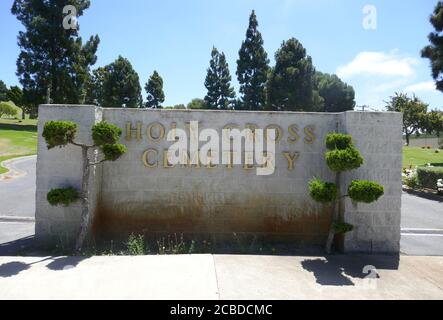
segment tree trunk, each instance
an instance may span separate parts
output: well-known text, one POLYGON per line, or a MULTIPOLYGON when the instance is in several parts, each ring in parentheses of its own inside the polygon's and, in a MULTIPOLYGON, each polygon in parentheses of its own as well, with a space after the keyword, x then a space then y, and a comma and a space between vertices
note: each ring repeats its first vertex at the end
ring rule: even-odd
POLYGON ((335 203, 333 217, 332 222, 327 240, 325 250, 327 254, 330 254, 335 235, 335 232, 333 227, 336 222, 339 222, 340 216, 340 203, 341 199, 340 178, 340 173, 337 173, 336 176, 337 196, 336 202, 335 203))
POLYGON ((408 146, 410 145, 410 134, 407 134, 405 135, 407 147, 408 146))
POLYGON ((82 170, 83 168, 82 181, 81 198, 82 202, 81 225, 79 234, 76 241, 75 250, 78 254, 81 250, 84 242, 88 233, 90 225, 89 197, 89 184, 90 168, 88 154, 88 147, 82 145, 82 157, 83 163, 82 170))

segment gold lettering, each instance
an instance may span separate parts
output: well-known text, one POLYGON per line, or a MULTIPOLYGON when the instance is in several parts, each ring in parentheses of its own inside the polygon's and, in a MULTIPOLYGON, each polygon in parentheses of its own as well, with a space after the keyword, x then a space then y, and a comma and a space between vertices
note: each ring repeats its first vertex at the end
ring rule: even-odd
POLYGON ((300 137, 298 133, 298 126, 294 124, 294 125, 289 126, 288 130, 290 135, 287 140, 289 144, 296 144, 300 139, 300 137))
POLYGON ((131 141, 133 135, 135 132, 136 139, 138 142, 142 140, 142 137, 141 132, 142 126, 141 122, 137 122, 136 127, 137 128, 133 128, 131 122, 127 122, 126 127, 126 139, 127 141, 131 141))
POLYGON ((217 168, 217 165, 213 164, 213 155, 212 151, 210 151, 208 152, 207 163, 207 169, 213 169, 217 168))
POLYGON ((163 125, 160 123, 156 122, 151 124, 150 124, 147 129, 147 132, 148 140, 152 142, 157 143, 161 141, 164 138, 165 134, 165 129, 163 125), (158 129, 158 136, 156 137, 153 136, 153 133, 154 129, 158 129))
POLYGON ((255 131, 260 128, 257 125, 253 124, 247 124, 246 123, 245 128, 250 130, 251 132, 252 137, 248 137, 248 139, 254 141, 255 143, 255 131))
POLYGON ((228 158, 228 162, 226 166, 229 169, 233 169, 233 163, 234 153, 230 151, 226 151, 224 152, 223 153, 223 158, 224 160, 227 156, 228 158))
POLYGON ((171 123, 171 129, 173 136, 176 142, 177 141, 179 140, 176 134, 177 128, 177 124, 178 123, 175 122, 171 123))
POLYGON ((245 159, 243 169, 246 170, 250 170, 254 169, 254 153, 252 152, 246 152, 244 153, 245 159))
POLYGON ((189 152, 185 152, 181 155, 183 156, 182 163, 185 163, 185 166, 190 167, 192 167, 194 164, 196 168, 200 168, 200 162, 199 155, 199 151, 197 151, 192 155, 192 159, 189 152))
POLYGON ((280 142, 283 136, 283 131, 281 127, 277 125, 273 124, 272 124, 268 126, 267 126, 264 133, 266 140, 267 138, 267 130, 275 130, 275 141, 276 143, 280 142))
POLYGON ((164 149, 163 154, 163 168, 174 168, 174 165, 171 165, 169 162, 169 155, 170 153, 168 149, 164 149))
POLYGON ((287 159, 288 163, 288 169, 289 171, 293 171, 295 166, 295 160, 297 160, 299 158, 300 154, 299 152, 296 152, 292 154, 289 152, 284 152, 283 154, 286 159, 287 159))
POLYGON ((314 131, 315 131, 315 127, 314 125, 310 125, 304 128, 304 130, 305 135, 304 142, 307 144, 311 144, 315 142, 316 138, 314 131))
POLYGON ((143 153, 142 160, 146 168, 154 168, 158 167, 158 160, 154 160, 156 161, 154 163, 150 163, 149 160, 149 155, 152 154, 156 157, 154 158, 157 159, 158 155, 158 151, 155 149, 149 149, 143 153))

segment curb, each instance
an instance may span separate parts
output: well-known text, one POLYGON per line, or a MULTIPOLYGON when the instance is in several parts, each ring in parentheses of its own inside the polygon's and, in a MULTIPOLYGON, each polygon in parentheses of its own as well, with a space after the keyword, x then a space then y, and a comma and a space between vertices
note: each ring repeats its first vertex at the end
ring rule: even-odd
POLYGON ((9 222, 26 223, 35 223, 35 218, 26 217, 10 216, 0 216, 0 222, 9 222))
POLYGON ((14 166, 15 162, 31 159, 37 156, 35 155, 29 155, 31 156, 26 156, 9 159, 4 161, 0 163, 0 165, 8 170, 8 171, 2 174, 0 174, 0 181, 10 180, 14 178, 20 177, 26 175, 27 173, 18 169, 17 170, 14 166))

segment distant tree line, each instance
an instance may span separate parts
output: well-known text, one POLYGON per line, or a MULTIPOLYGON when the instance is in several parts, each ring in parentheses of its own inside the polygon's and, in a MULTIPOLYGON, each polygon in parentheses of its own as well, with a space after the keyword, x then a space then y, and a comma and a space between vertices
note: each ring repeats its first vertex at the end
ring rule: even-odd
MULTIPOLYGON (((237 62, 236 76, 240 85, 238 98, 231 84, 232 79, 225 54, 214 47, 211 52, 211 57, 204 84, 208 92, 203 99, 196 98, 186 105, 163 106, 165 99, 163 78, 154 70, 145 85, 146 98, 143 102, 140 78, 128 59, 120 56, 113 62, 107 66, 91 69, 97 60, 96 54, 100 40, 96 34, 85 41, 78 35, 78 28, 65 30, 61 22, 60 15, 66 3, 75 6, 79 18, 90 5, 90 0, 15 0, 11 11, 24 26, 24 31, 19 31, 18 40, 20 52, 17 62, 17 73, 22 88, 14 87, 7 89, 7 97, 2 97, 0 85, 0 100, 12 100, 26 112, 36 117, 38 105, 43 103, 72 104, 96 104, 104 107, 198 109, 223 109, 248 110, 338 112, 352 110, 356 107, 354 89, 335 75, 320 72, 315 69, 311 58, 300 42, 294 37, 283 42, 275 54, 275 65, 271 67, 262 36, 258 29, 258 22, 254 11, 251 13, 245 39, 241 45, 237 62)), ((440 0, 431 19, 436 31, 429 36, 431 44, 422 51, 423 56, 431 59, 433 75, 440 90, 443 71, 441 31, 443 27, 442 16, 443 6, 440 0)))

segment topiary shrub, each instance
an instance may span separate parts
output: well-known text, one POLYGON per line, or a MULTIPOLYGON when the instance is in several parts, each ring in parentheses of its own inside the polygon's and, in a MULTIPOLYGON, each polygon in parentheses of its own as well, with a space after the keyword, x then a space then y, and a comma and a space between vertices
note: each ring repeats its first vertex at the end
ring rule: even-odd
POLYGON ((329 203, 335 201, 337 196, 337 187, 334 183, 330 183, 324 182, 321 180, 317 178, 316 178, 309 182, 309 188, 310 196, 316 201, 322 203, 329 203))
MULTIPOLYGON (((77 130, 77 124, 67 121, 50 121, 44 124, 43 134, 49 150, 55 147, 63 147, 70 143, 82 149, 82 187, 81 194, 85 196, 81 197, 82 202, 81 225, 79 234, 78 234, 75 246, 75 251, 80 252, 90 228, 91 222, 91 214, 89 208, 89 202, 88 195, 91 167, 95 166, 106 161, 115 161, 127 151, 126 146, 115 143, 121 138, 122 130, 116 126, 105 122, 96 123, 92 128, 92 138, 94 145, 89 145, 82 143, 74 142, 77 130), (96 153, 97 149, 102 151, 102 160, 93 159, 98 157, 99 153, 96 153)), ((67 206, 78 198, 78 191, 72 188, 66 189, 55 189, 48 193, 47 197, 48 201, 51 205, 56 205, 63 204, 67 206)))
POLYGON ((127 152, 127 149, 125 145, 119 144, 106 144, 101 147, 101 148, 106 160, 113 161, 115 161, 120 158, 123 154, 127 152))
POLYGON ((443 167, 420 167, 418 168, 417 169, 417 178, 418 184, 422 187, 434 190, 437 190, 437 182, 439 179, 443 179, 443 167))
POLYGON ((93 126, 92 131, 92 137, 95 145, 98 146, 109 145, 117 143, 123 131, 118 127, 112 124, 107 123, 105 120, 93 126))
POLYGON ((77 130, 77 126, 75 123, 68 121, 48 121, 44 126, 43 132, 42 136, 44 137, 47 144, 47 148, 50 149, 57 147, 63 147, 70 143, 74 140, 77 130))
POLYGON ((336 235, 337 234, 345 234, 354 230, 354 226, 350 224, 342 222, 336 222, 338 223, 334 223, 332 227, 336 235))
POLYGON ((341 172, 356 169, 360 167, 363 163, 363 159, 360 154, 358 150, 353 147, 349 147, 342 150, 338 149, 330 151, 326 153, 326 161, 328 166, 332 171, 337 172, 341 172))
MULTIPOLYGON (((353 144, 351 135, 335 133, 329 133, 326 138, 326 146, 328 150, 325 154, 326 162, 330 170, 336 173, 336 183, 327 183, 317 178, 309 182, 309 191, 310 195, 316 202, 323 203, 335 203, 333 219, 326 244, 326 252, 330 254, 332 245, 335 235, 340 234, 342 235, 352 231, 354 227, 344 222, 340 212, 340 201, 344 196, 340 196, 340 176, 342 172, 353 170, 358 168, 363 164, 364 160, 353 144)), ((347 196, 358 202, 371 203, 377 200, 384 194, 384 187, 372 181, 353 181, 349 187, 347 196)))
POLYGON ((359 180, 353 180, 351 184, 348 189, 348 194, 351 199, 357 202, 368 203, 372 203, 378 200, 384 193, 384 187, 377 183, 371 181, 359 180))
POLYGON ((331 133, 333 134, 329 134, 326 138, 326 146, 328 150, 334 150, 338 149, 339 150, 343 150, 348 148, 352 146, 352 137, 351 135, 336 133, 331 133))
POLYGON ((68 206, 79 199, 79 194, 77 190, 74 188, 70 187, 68 188, 52 189, 47 195, 47 200, 52 206, 56 206, 61 205, 68 206))

